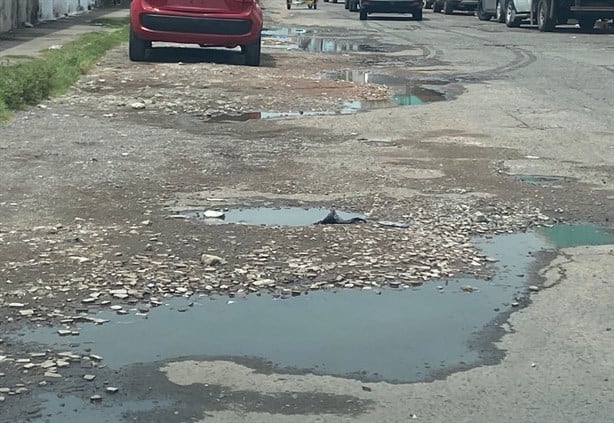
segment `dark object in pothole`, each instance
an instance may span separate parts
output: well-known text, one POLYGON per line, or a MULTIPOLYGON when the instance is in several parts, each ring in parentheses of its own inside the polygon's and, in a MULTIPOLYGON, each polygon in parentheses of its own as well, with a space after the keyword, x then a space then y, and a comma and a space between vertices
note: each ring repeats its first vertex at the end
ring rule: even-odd
POLYGON ((365 219, 358 217, 354 217, 349 219, 345 219, 341 217, 337 214, 336 210, 331 209, 327 216, 323 219, 314 224, 348 224, 365 223, 366 221, 365 219))

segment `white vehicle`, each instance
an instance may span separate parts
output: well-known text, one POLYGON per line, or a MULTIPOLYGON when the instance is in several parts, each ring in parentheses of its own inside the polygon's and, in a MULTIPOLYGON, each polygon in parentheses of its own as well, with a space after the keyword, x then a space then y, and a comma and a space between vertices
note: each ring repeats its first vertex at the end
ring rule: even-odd
MULTIPOLYGON (((564 25, 571 19, 577 20, 581 29, 589 31, 593 29, 597 19, 614 19, 614 0, 500 0, 505 8, 505 22, 508 27, 518 27, 525 19, 531 24, 537 25, 540 31, 553 31, 556 25, 564 25)), ((480 0, 482 7, 481 11, 485 13, 496 13, 497 0, 480 0)))

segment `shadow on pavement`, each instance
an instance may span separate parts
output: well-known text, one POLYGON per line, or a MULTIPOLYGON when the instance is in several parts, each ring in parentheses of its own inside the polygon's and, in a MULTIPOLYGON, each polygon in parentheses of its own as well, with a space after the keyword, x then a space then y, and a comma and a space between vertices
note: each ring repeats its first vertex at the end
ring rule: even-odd
MULTIPOLYGON (((223 64, 240 65, 244 65, 244 58, 239 49, 208 48, 167 46, 155 47, 147 51, 146 62, 167 63, 198 63, 205 62, 223 64)), ((275 60, 273 56, 262 53, 261 58, 261 67, 275 67, 275 60)))

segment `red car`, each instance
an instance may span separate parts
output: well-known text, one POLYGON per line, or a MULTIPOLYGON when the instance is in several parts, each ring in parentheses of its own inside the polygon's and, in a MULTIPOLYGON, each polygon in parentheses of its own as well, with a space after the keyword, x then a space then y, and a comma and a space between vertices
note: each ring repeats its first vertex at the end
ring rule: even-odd
POLYGON ((258 0, 131 0, 130 23, 129 56, 132 61, 144 61, 147 48, 151 48, 153 41, 198 44, 202 46, 233 48, 240 45, 247 65, 256 66, 260 65, 261 41, 261 33, 263 22, 263 14, 258 0))

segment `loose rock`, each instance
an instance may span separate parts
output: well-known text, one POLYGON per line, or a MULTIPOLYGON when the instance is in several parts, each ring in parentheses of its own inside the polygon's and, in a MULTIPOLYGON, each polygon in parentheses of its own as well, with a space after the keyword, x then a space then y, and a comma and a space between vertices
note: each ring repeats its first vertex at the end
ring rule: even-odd
POLYGON ((201 263, 206 266, 214 266, 225 263, 224 262, 224 261, 221 257, 205 253, 201 255, 201 263))

